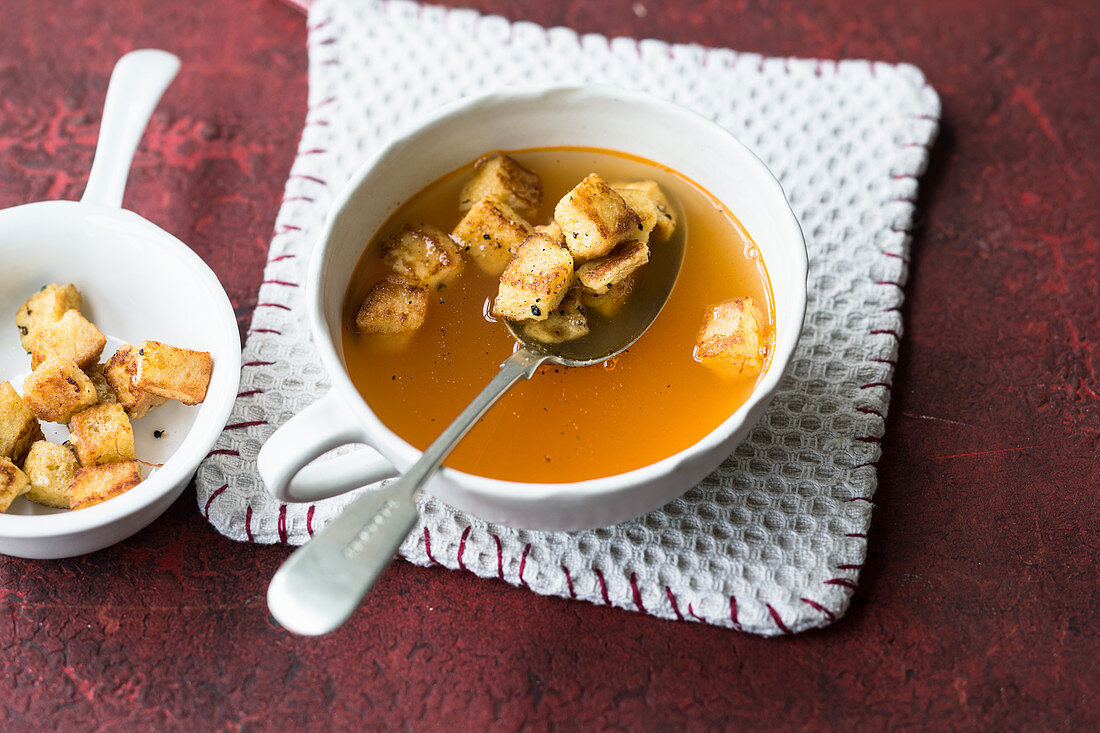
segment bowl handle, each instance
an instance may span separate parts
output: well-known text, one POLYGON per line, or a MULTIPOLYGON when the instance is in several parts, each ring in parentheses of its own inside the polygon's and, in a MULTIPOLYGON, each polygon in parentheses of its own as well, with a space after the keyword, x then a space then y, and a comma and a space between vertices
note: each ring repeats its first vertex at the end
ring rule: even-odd
POLYGON ((151 115, 164 92, 178 72, 180 61, 175 55, 160 50, 145 49, 128 53, 117 62, 109 82, 97 146, 87 186, 81 201, 117 208, 121 205, 131 162, 151 115))
POLYGON ((360 443, 368 440, 365 431, 345 405, 335 390, 330 390, 324 397, 292 417, 272 434, 261 448, 257 457, 257 469, 269 492, 278 499, 289 502, 312 502, 338 495, 396 475, 397 471, 389 461, 371 447, 364 446, 359 450, 311 465, 306 465, 331 449, 351 443, 360 443))

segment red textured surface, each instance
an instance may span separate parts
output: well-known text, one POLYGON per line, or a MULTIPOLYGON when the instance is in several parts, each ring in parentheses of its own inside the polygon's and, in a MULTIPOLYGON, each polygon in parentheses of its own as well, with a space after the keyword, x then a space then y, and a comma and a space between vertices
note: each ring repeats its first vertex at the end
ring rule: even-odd
MULTIPOLYGON (((775 641, 540 596, 461 573, 396 564, 364 608, 343 630, 317 641, 294 638, 275 627, 264 606, 265 583, 288 550, 237 544, 218 536, 199 515, 192 490, 151 527, 116 547, 83 558, 52 562, 0 558, 0 728, 347 728, 711 728, 753 723, 782 728, 848 727, 1093 728, 1100 726, 1100 531, 1100 428, 1097 170, 1100 6, 1093 2, 850 2, 846 0, 609 0, 604 2, 475 0, 468 4, 509 16, 614 35, 654 36, 765 53, 910 61, 921 67, 944 100, 945 126, 923 185, 905 316, 908 329, 894 386, 867 564, 848 616, 827 630, 775 641)), ((106 81, 115 58, 134 47, 164 47, 183 57, 183 69, 156 114, 134 167, 126 204, 191 244, 216 270, 246 325, 260 277, 265 250, 304 114, 306 93, 305 20, 276 0, 149 2, 144 0, 77 0, 64 4, 8 2, 0 26, 0 207, 43 198, 78 198, 90 163, 106 81)))

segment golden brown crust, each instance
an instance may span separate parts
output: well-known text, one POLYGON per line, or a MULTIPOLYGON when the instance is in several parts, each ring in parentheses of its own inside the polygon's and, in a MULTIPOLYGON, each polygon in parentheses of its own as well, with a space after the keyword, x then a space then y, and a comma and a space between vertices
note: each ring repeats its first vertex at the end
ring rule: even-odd
POLYGON ((473 205, 452 232, 452 237, 458 242, 464 253, 469 255, 481 270, 491 275, 499 276, 506 266, 512 255, 525 238, 533 232, 531 225, 505 203, 491 200, 481 200, 473 205))
POLYGON ((465 212, 479 201, 484 200, 501 201, 523 216, 530 217, 534 216, 541 205, 543 196, 542 183, 538 175, 524 167, 507 155, 496 155, 482 157, 475 164, 475 174, 463 187, 460 194, 459 210, 465 212))
POLYGON ((667 240, 673 233, 677 225, 676 216, 667 198, 656 182, 651 180, 637 181, 611 184, 612 188, 622 195, 627 202, 639 215, 643 220, 643 228, 653 232, 654 238, 659 241, 667 240), (646 219, 653 219, 649 223, 646 219))
POLYGON ((91 407, 73 416, 69 426, 71 442, 77 458, 83 467, 135 458, 134 435, 130 421, 121 404, 104 404, 91 407))
POLYGON ((70 309, 79 309, 82 304, 82 296, 73 284, 63 286, 53 283, 43 287, 40 291, 27 300, 16 313, 15 321, 20 334, 20 341, 26 352, 31 353, 39 331, 46 326, 56 322, 70 309))
POLYGON ((573 281, 573 261, 568 251, 548 236, 541 234, 532 234, 519 247, 502 274, 497 295, 494 299, 492 311, 495 316, 516 320, 545 320, 562 299, 573 281))
POLYGON ((10 457, 16 465, 21 465, 32 443, 43 438, 41 427, 30 408, 7 381, 0 383, 0 456, 10 457))
POLYGON ((73 415, 97 403, 98 399, 95 387, 92 382, 77 366, 74 362, 64 357, 50 356, 44 361, 25 379, 23 387, 23 400, 39 420, 58 423, 67 423, 73 415))
POLYGON ((391 334, 410 333, 418 329, 423 323, 427 312, 428 298, 427 291, 423 286, 408 281, 398 275, 391 275, 371 287, 361 304, 355 319, 355 329, 361 334, 391 334))
POLYGON ((203 402, 213 371, 213 360, 209 352, 193 350, 174 346, 160 342, 147 340, 143 342, 137 353, 137 370, 131 384, 139 390, 170 399, 175 399, 186 405, 194 405, 203 402))
POLYGON ((68 359, 76 363, 78 367, 89 366, 97 361, 105 346, 106 339, 103 333, 77 310, 68 310, 59 320, 41 328, 37 334, 32 349, 32 369, 36 368, 51 355, 68 359))
POLYGON ((577 279, 587 290, 595 294, 604 294, 614 285, 624 280, 650 259, 648 245, 643 241, 631 239, 618 245, 606 256, 587 262, 577 268, 577 279))
POLYGON ((579 338, 589 333, 588 322, 581 303, 581 287, 572 287, 558 305, 550 314, 548 318, 542 321, 529 321, 525 323, 524 330, 530 337, 544 343, 555 344, 579 338))
POLYGON ((586 260, 607 254, 618 244, 631 237, 639 235, 642 227, 640 218, 627 204, 620 194, 616 192, 597 174, 593 173, 585 178, 559 201, 555 208, 554 219, 561 227, 565 235, 565 242, 573 256, 581 260, 586 260))
POLYGON ((395 273, 410 281, 430 288, 448 283, 461 273, 462 261, 458 246, 445 232, 433 226, 422 224, 406 224, 393 236, 381 244, 382 260, 393 269, 395 273))
POLYGON ((70 490, 70 507, 74 510, 85 508, 102 502, 120 495, 141 483, 142 479, 140 462, 136 460, 128 460, 82 468, 76 471, 70 490))
POLYGON ((133 382, 137 375, 138 365, 138 346, 126 344, 115 352, 103 367, 103 377, 132 420, 144 418, 150 410, 165 403, 167 398, 147 392, 134 387, 133 382))
POLYGON ((751 298, 735 298, 713 306, 707 314, 697 340, 695 357, 706 365, 720 368, 723 372, 738 376, 755 376, 762 370, 766 354, 767 345, 764 340, 764 321, 762 312, 751 298))
POLYGON ((26 474, 21 470, 7 457, 0 456, 0 513, 7 511, 13 501, 19 496, 27 492, 31 486, 26 474))
POLYGON ((608 318, 618 315, 633 289, 634 280, 633 273, 619 282, 614 284, 605 293, 595 293, 586 289, 583 290, 582 302, 587 311, 594 311, 608 318))
POLYGON ((57 508, 69 508, 69 488, 79 465, 76 458, 68 447, 43 440, 39 440, 32 445, 25 461, 24 469, 31 483, 26 498, 36 503, 57 508))

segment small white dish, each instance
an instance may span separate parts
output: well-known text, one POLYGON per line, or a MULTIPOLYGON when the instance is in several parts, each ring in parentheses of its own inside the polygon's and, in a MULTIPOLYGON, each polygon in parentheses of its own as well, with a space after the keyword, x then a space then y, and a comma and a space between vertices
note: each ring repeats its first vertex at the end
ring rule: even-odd
POLYGON ((333 385, 329 393, 279 427, 259 452, 257 467, 270 492, 283 501, 314 501, 405 472, 421 453, 386 427, 357 392, 343 364, 341 337, 343 301, 353 272, 367 242, 399 206, 432 181, 490 151, 557 146, 593 147, 625 152, 665 165, 697 183, 728 207, 756 242, 770 277, 776 308, 776 342, 770 366, 745 404, 702 440, 677 454, 632 471, 603 478, 572 483, 547 484, 500 481, 443 468, 430 481, 425 490, 453 506, 492 522, 536 530, 573 530, 608 525, 634 517, 667 503, 701 480, 728 456, 765 411, 796 348, 806 308, 807 257, 803 232, 778 182, 762 161, 724 129, 689 110, 645 94, 601 86, 585 86, 506 91, 461 101, 438 110, 392 141, 359 169, 335 202, 309 266, 306 301, 315 344, 333 385), (364 443, 373 447, 307 466, 311 461, 332 448, 349 443, 364 443))
MULTIPOLYGON (((163 466, 146 470, 146 480, 121 496, 78 511, 49 509, 19 497, 0 519, 0 553, 30 558, 55 558, 75 556, 107 547, 146 527, 180 495, 224 427, 237 393, 240 368, 240 344, 234 311, 216 276, 188 246, 138 215, 120 208, 130 162, 154 107, 179 68, 179 59, 165 51, 145 50, 129 53, 117 63, 107 94, 100 139, 86 192, 80 202, 60 201, 34 203, 0 210, 0 381, 10 381, 19 393, 31 362, 20 344, 13 317, 22 303, 46 283, 74 283, 83 295, 82 313, 109 337, 103 360, 121 344, 155 340, 212 353, 215 368, 204 403, 190 408, 172 400, 134 423, 136 457, 163 466)), ((49 440, 63 440, 67 434, 64 426, 41 423, 49 440)))

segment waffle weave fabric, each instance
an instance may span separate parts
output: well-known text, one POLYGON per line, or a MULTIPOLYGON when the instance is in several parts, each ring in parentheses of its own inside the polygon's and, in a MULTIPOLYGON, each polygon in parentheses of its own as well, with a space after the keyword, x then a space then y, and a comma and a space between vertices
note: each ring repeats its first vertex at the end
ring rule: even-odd
POLYGON ((483 522, 425 495, 420 501, 421 523, 401 546, 400 555, 415 564, 436 564, 523 586, 535 592, 770 636, 828 625, 845 613, 863 563, 891 379, 902 331, 901 308, 917 185, 938 127, 939 97, 913 66, 775 58, 650 40, 614 39, 397 0, 318 0, 309 7, 310 102, 298 154, 289 177, 244 355, 241 393, 226 431, 197 474, 198 507, 221 533, 241 541, 302 544, 353 498, 353 494, 308 505, 284 505, 267 494, 255 470, 256 452, 277 426, 324 394, 329 383, 312 347, 303 295, 306 266, 332 200, 355 169, 397 131, 446 102, 504 87, 527 84, 598 82, 649 92, 695 110, 731 131, 768 164, 780 180, 805 231, 810 256, 809 305, 801 343, 775 400, 749 438, 708 478, 665 507, 617 526, 578 532, 530 532, 483 522))

